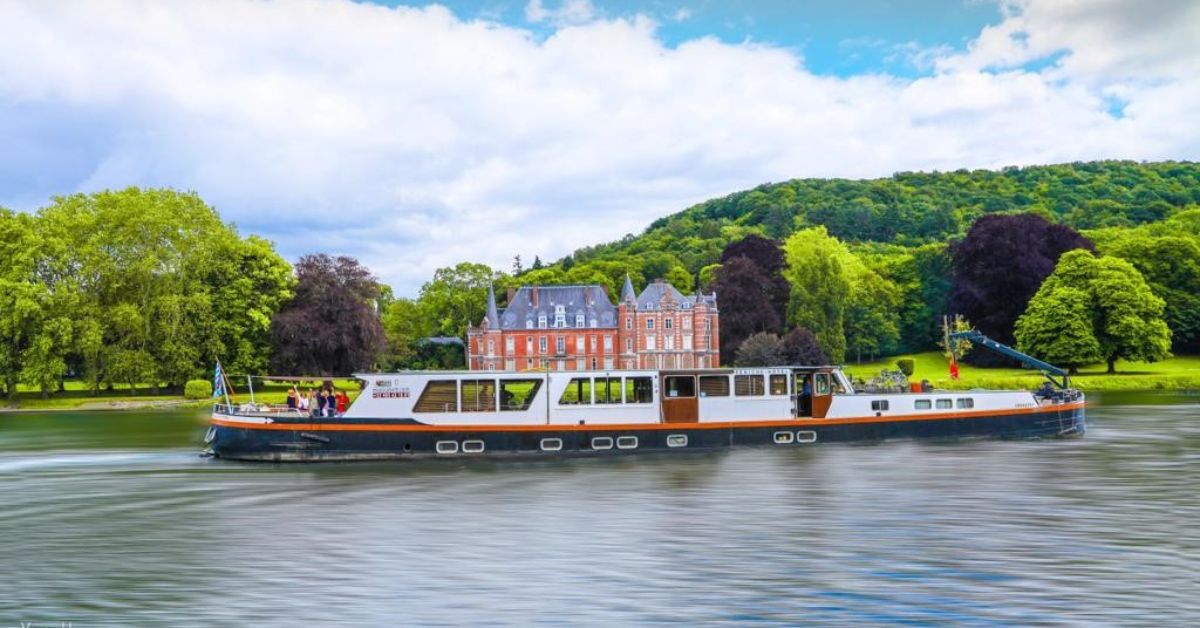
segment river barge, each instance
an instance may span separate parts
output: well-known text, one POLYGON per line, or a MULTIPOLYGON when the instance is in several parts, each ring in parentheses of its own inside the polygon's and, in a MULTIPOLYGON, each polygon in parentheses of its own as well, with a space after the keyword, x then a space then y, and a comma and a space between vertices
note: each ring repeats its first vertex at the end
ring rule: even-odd
POLYGON ((262 461, 332 461, 386 459, 454 459, 500 456, 607 456, 634 452, 711 450, 745 446, 808 447, 823 443, 874 442, 896 439, 1013 438, 1059 437, 1083 434, 1085 427, 1085 396, 1075 389, 949 391, 917 386, 906 392, 858 391, 842 369, 831 365, 776 368, 546 372, 419 372, 358 374, 364 389, 340 417, 314 417, 290 409, 254 405, 215 405, 206 439, 210 453, 221 458, 262 461))

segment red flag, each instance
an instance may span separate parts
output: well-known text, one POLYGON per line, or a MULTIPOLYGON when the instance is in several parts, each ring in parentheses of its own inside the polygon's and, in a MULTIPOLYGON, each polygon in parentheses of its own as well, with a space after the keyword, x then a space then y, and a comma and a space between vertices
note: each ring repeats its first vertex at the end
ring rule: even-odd
POLYGON ((959 371, 957 363, 953 355, 950 358, 950 362, 949 369, 950 375, 953 380, 959 380, 959 371))

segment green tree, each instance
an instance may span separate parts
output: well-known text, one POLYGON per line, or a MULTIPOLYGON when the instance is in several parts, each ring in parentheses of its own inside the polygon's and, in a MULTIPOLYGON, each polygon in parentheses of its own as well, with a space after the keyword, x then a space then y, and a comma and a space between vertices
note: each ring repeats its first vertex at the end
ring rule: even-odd
POLYGON ((1107 363, 1107 373, 1114 373, 1117 359, 1152 362, 1170 357, 1170 331, 1163 318, 1164 302, 1152 292, 1142 276, 1128 261, 1113 257, 1096 257, 1088 251, 1076 250, 1063 255, 1055 269, 1035 295, 1026 313, 1019 318, 1016 331, 1019 347, 1038 357, 1052 356, 1069 365, 1100 357, 1107 363), (1055 331, 1066 335, 1062 340, 1055 340, 1055 331), (1070 350, 1080 351, 1072 360, 1070 350))
POLYGON ((777 334, 766 332, 760 332, 750 336, 738 346, 734 363, 738 366, 778 366, 786 363, 786 351, 784 345, 777 334))
MULTIPOLYGON (((485 314, 488 287, 494 283, 500 283, 505 276, 482 264, 464 262, 452 267, 440 268, 435 273, 433 279, 422 286, 419 298, 422 306, 433 324, 432 335, 451 336, 465 338, 467 326, 479 324, 485 314)), ((534 270, 526 275, 533 275, 540 266, 535 258, 534 270)))
POLYGON ((834 362, 844 361, 846 349, 845 320, 847 300, 851 295, 853 259, 850 253, 840 241, 830 236, 824 227, 817 227, 795 232, 783 245, 787 265, 782 273, 791 286, 788 317, 791 324, 805 327, 812 331, 825 351, 834 362))
POLYGON ((385 359, 385 363, 389 369, 404 369, 415 368, 413 363, 418 354, 418 343, 432 335, 432 321, 426 312, 420 301, 402 298, 394 300, 384 313, 381 320, 388 343, 388 354, 385 359))

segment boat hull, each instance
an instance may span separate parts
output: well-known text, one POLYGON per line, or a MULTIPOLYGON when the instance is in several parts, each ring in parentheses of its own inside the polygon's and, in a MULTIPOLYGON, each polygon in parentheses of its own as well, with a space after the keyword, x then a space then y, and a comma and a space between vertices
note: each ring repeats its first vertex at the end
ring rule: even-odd
POLYGON ((248 423, 236 417, 215 414, 205 441, 215 457, 241 460, 281 462, 398 459, 446 459, 515 456, 538 457, 573 456, 601 456, 652 451, 695 451, 757 446, 784 447, 807 447, 824 443, 878 442, 903 439, 1020 438, 1064 437, 1082 435, 1086 429, 1084 402, 1027 410, 928 417, 868 417, 844 419, 804 419, 742 422, 604 425, 468 426, 431 426, 408 420, 290 419, 273 419, 269 422, 248 423))

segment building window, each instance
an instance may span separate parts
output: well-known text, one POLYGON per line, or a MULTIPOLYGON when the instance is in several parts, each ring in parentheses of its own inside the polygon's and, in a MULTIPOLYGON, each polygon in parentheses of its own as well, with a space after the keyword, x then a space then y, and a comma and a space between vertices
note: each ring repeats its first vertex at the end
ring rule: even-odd
POLYGON ((646 321, 646 329, 651 330, 655 329, 655 322, 653 318, 647 318, 646 321))
POLYGON ((674 350, 674 336, 670 335, 666 335, 664 338, 664 350, 674 350))
POLYGON ((515 371, 515 360, 510 358, 505 360, 505 370, 510 371, 515 371))
POLYGON ((673 319, 668 317, 664 319, 664 329, 672 329, 673 325, 673 319))
POLYGON ((527 358, 525 362, 526 362, 526 368, 528 369, 532 369, 533 367, 533 359, 531 358, 527 358))
POLYGON ((511 353, 515 351, 515 338, 510 336, 505 339, 505 347, 506 353, 511 353))
POLYGON ((531 336, 526 336, 526 348, 525 350, 527 354, 533 354, 533 336, 529 335, 531 336))
POLYGON ((685 350, 693 350, 693 339, 691 335, 684 335, 682 342, 682 348, 685 350))
POLYGON ((566 327, 566 323, 565 306, 559 305, 555 307, 555 322, 554 324, 556 328, 561 328, 566 327))
POLYGON ((487 351, 488 355, 493 355, 495 351, 494 348, 494 341, 492 340, 488 340, 487 343, 487 351))
POLYGON ((704 320, 704 331, 706 332, 711 331, 711 321, 707 316, 704 320))
POLYGON ((575 340, 575 344, 576 352, 583 352, 585 349, 585 340, 583 336, 577 336, 575 340))
POLYGON ((655 349, 656 340, 654 335, 646 335, 646 351, 654 351, 655 349))
POLYGON ((556 337, 556 353, 562 354, 566 352, 565 345, 565 337, 560 335, 556 337))
POLYGON ((605 370, 612 370, 614 367, 614 360, 611 358, 604 358, 604 366, 605 370))
POLYGON ((538 316, 538 329, 545 329, 547 324, 547 318, 544 314, 538 316))
POLYGON ((631 317, 627 317, 626 322, 626 328, 627 330, 632 329, 632 319, 631 317))
POLYGON ((580 357, 576 359, 576 370, 581 371, 585 369, 585 358, 580 357))
POLYGON ((604 346, 604 352, 608 353, 612 352, 613 348, 612 337, 607 334, 604 338, 603 348, 604 346))
POLYGON ((691 320, 690 316, 685 316, 682 321, 682 327, 685 331, 691 329, 691 320))
POLYGON ((593 318, 589 321, 590 325, 588 325, 592 328, 596 328, 598 327, 597 320, 593 318))
POLYGON ((539 336, 539 352, 543 354, 547 352, 548 341, 546 336, 539 336))
POLYGON ((597 358, 593 357, 591 359, 591 370, 596 370, 597 368, 597 358))
POLYGON ((595 353, 597 349, 597 337, 593 334, 590 338, 590 350, 595 353))
POLYGON ((576 315, 575 326, 578 328, 583 328, 585 325, 585 315, 581 313, 576 315))
POLYGON ((630 352, 630 354, 633 350, 633 340, 631 339, 626 339, 626 352, 630 352))

